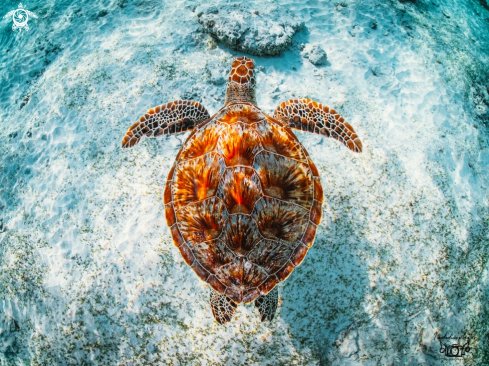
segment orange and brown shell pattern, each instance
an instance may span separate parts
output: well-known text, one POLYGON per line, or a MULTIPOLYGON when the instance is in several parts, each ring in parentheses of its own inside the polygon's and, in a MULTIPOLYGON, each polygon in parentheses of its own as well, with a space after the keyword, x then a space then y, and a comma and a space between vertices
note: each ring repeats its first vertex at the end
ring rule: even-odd
MULTIPOLYGON (((337 139, 352 151, 362 152, 362 144, 352 127, 334 110, 308 99, 296 99, 285 102, 278 106, 272 118, 256 107, 254 61, 244 56, 233 61, 227 85, 225 106, 211 118, 203 105, 190 101, 176 101, 153 108, 130 127, 122 141, 122 148, 134 147, 143 136, 152 137, 184 131, 192 131, 179 152, 169 174, 164 193, 166 218, 174 241, 187 264, 218 293, 228 296, 233 307, 218 309, 221 299, 211 295, 214 314, 225 314, 220 323, 228 321, 234 311, 234 303, 249 302, 269 293, 279 283, 285 280, 302 261, 313 243, 322 212, 323 192, 318 171, 307 152, 290 128, 295 128, 337 139)), ((259 298, 256 307, 263 303, 264 298, 259 298)), ((263 312, 264 316, 273 319, 273 315, 263 312)), ((271 298, 276 306, 276 293, 271 298)))
POLYGON ((302 261, 313 242, 317 226, 320 222, 323 193, 317 170, 305 149, 291 130, 250 103, 228 104, 213 118, 193 131, 179 153, 168 177, 164 195, 167 222, 171 229, 173 238, 187 264, 205 281, 217 291, 226 295, 236 303, 249 302, 267 293, 288 276, 302 261))

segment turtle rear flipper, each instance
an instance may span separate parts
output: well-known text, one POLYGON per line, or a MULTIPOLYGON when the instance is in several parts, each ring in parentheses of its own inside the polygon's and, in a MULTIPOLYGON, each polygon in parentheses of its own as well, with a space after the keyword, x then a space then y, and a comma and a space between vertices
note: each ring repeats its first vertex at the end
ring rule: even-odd
POLYGON ((266 320, 272 321, 274 317, 277 308, 278 300, 278 290, 276 286, 274 289, 270 291, 267 295, 260 296, 255 300, 254 304, 258 309, 260 313, 262 322, 266 320))
POLYGON ((232 318, 237 306, 238 305, 227 296, 219 293, 211 289, 210 302, 212 310, 214 317, 218 323, 223 324, 229 322, 232 318))
POLYGON ((280 120, 291 128, 318 134, 333 138, 343 143, 346 147, 355 152, 362 152, 362 144, 352 126, 341 117, 335 110, 309 99, 302 98, 300 99, 292 99, 279 105, 274 113, 274 118, 280 120))
POLYGON ((130 148, 138 144, 140 140, 143 136, 152 137, 182 132, 194 129, 198 125, 202 122, 210 118, 208 111, 198 102, 186 100, 177 100, 151 109, 129 128, 122 140, 122 148, 130 148))

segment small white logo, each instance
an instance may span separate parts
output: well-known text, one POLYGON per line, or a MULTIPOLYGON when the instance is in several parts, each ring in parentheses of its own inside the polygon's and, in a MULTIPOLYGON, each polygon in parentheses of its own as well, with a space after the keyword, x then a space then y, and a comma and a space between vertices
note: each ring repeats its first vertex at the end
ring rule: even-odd
POLYGON ((5 19, 9 17, 10 16, 12 16, 13 22, 12 30, 20 29, 19 30, 20 32, 22 28, 25 28, 25 30, 29 30, 29 27, 27 23, 30 15, 34 18, 38 18, 35 14, 25 9, 24 8, 22 4, 20 3, 18 7, 18 9, 10 11, 10 12, 6 14, 3 18, 5 19))

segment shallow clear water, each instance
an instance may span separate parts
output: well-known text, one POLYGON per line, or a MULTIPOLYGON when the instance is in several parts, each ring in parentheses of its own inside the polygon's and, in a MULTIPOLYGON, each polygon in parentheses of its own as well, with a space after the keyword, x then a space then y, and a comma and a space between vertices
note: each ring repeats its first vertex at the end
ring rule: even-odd
MULTIPOLYGON (((0 31, 0 365, 65 365, 210 364, 296 365, 440 365, 454 361, 440 353, 436 334, 467 332, 472 350, 462 358, 465 364, 481 365, 489 363, 488 208, 488 120, 489 116, 488 45, 489 12, 482 1, 347 1, 341 5, 328 1, 255 1, 248 4, 250 11, 276 6, 287 9, 305 22, 305 29, 294 36, 290 47, 280 57, 254 57, 258 67, 257 105, 270 115, 282 100, 306 96, 336 109, 355 128, 364 145, 363 154, 353 154, 335 140, 297 131, 298 136, 319 169, 325 194, 322 223, 306 259, 279 288, 280 297, 277 318, 271 323, 261 323, 253 305, 239 305, 232 322, 220 327, 211 316, 207 288, 186 264, 172 241, 163 213, 162 190, 170 167, 187 134, 145 140, 132 150, 120 150, 121 139, 128 127, 150 107, 181 98, 199 100, 213 115, 224 103, 225 86, 211 83, 209 69, 228 68, 233 57, 243 55, 211 40, 197 22, 199 2, 119 1, 32 1, 23 5, 39 17, 29 20, 30 31, 13 32, 11 19, 1 19, 0 31), (315 66, 301 56, 301 44, 318 44, 327 52, 327 65, 315 66)), ((1 2, 0 16, 18 7, 17 2, 1 2)))

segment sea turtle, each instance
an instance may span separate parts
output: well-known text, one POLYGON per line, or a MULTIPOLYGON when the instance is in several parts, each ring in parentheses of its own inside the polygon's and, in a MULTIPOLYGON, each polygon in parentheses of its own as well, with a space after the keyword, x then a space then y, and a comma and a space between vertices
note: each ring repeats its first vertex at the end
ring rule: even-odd
POLYGON ((318 171, 306 150, 291 130, 293 128, 337 139, 353 152, 362 152, 362 145, 353 128, 335 110, 309 99, 294 99, 284 102, 277 107, 272 118, 258 108, 255 93, 255 62, 246 56, 234 59, 228 79, 224 106, 212 117, 199 102, 184 100, 174 101, 151 109, 129 128, 122 141, 122 148, 130 148, 138 144, 143 136, 151 137, 188 131, 192 131, 180 150, 169 173, 164 193, 166 219, 174 241, 185 261, 211 287, 210 302, 214 317, 221 324, 230 321, 238 303, 255 301, 262 320, 273 320, 277 306, 278 296, 276 285, 287 278, 303 260, 308 249, 312 246, 322 213, 323 192, 318 171))
POLYGON ((28 31, 29 27, 27 23, 29 18, 29 15, 33 17, 33 18, 37 18, 37 16, 33 13, 23 8, 23 6, 21 2, 18 7, 18 9, 13 10, 8 13, 3 17, 4 19, 9 17, 12 16, 13 22, 12 30, 16 30, 17 29, 21 30, 23 28, 28 31))

